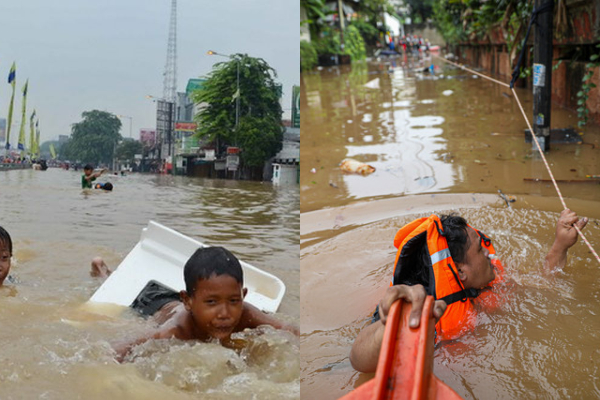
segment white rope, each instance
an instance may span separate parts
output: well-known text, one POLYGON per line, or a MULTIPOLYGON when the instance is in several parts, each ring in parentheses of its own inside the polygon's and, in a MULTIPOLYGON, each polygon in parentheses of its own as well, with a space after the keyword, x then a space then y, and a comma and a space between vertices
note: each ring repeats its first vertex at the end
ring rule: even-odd
MULTIPOLYGON (((521 112, 531 133, 533 139, 536 145, 549 174, 564 209, 568 209, 561 192, 553 175, 549 165, 528 119, 525 113, 518 96, 514 88, 511 88, 521 112)), ((439 59, 475 74, 506 87, 510 87, 510 85, 474 71, 461 65, 437 56, 433 56, 439 59)), ((573 226, 586 244, 599 263, 600 263, 600 258, 587 239, 581 231, 578 226, 574 224, 573 226)))

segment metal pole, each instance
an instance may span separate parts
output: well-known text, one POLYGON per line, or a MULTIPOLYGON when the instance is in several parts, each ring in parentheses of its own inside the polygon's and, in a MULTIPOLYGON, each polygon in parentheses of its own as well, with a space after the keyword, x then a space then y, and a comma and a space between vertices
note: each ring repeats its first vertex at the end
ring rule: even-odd
POLYGON ((174 103, 169 101, 169 136, 170 138, 169 143, 170 149, 169 147, 169 152, 171 156, 172 172, 173 176, 176 174, 175 161, 175 141, 173 125, 173 121, 174 103))
MULTIPOLYGON (((535 0, 535 8, 539 9, 545 1, 548 3, 550 8, 538 15, 535 27, 534 60, 533 69, 534 78, 533 81, 533 95, 534 101, 533 108, 534 132, 537 137, 541 147, 545 152, 550 150, 551 95, 551 83, 553 43, 553 33, 552 29, 553 15, 553 0, 535 0)), ((534 149, 538 148, 534 145, 534 149)))
POLYGON ((237 63, 237 88, 236 107, 236 129, 237 131, 239 120, 239 102, 240 94, 239 79, 240 65, 240 61, 238 58, 237 63))

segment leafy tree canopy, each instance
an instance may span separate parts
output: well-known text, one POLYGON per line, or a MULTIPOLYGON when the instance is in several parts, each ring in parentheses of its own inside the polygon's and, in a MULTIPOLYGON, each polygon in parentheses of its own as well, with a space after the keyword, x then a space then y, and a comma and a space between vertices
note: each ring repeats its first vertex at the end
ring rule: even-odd
POLYGON ((283 127, 281 121, 282 110, 279 100, 282 87, 275 82, 276 72, 263 59, 250 57, 244 54, 235 54, 230 61, 216 64, 201 88, 195 91, 192 97, 195 103, 204 105, 194 119, 198 126, 196 135, 216 144, 220 153, 226 146, 239 146, 241 150, 241 161, 248 166, 260 166, 268 159, 272 157, 282 148, 283 127), (236 128, 236 95, 239 95, 239 122, 236 128), (237 92, 237 84, 238 62, 239 64, 239 94, 237 92))
POLYGON ((119 132, 121 127, 121 123, 118 117, 110 113, 97 110, 87 111, 82 113, 82 121, 72 125, 72 133, 70 139, 62 148, 65 158, 75 161, 86 163, 98 164, 103 163, 107 164, 111 162, 113 157, 115 148, 117 144, 122 138, 119 132))
POLYGON ((140 141, 129 138, 122 140, 117 147, 115 157, 119 160, 123 161, 134 162, 136 154, 142 154, 143 149, 143 145, 140 141))

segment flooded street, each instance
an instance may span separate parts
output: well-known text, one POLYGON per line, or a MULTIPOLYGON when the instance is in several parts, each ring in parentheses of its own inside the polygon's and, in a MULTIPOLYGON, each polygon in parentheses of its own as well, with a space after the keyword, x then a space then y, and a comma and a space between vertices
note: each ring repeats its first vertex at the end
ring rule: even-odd
MULTIPOLYGON (((525 122, 509 90, 497 84, 455 69, 438 69, 435 76, 386 63, 369 63, 327 69, 302 75, 302 141, 301 212, 346 204, 358 200, 411 194, 448 192, 459 193, 473 192, 496 193, 499 188, 506 194, 531 194, 543 196, 556 196, 552 184, 523 181, 527 178, 549 179, 542 161, 531 152, 531 144, 524 144, 525 122), (376 172, 370 176, 344 175, 338 168, 339 163, 348 156, 376 167, 376 172)), ((598 174, 597 153, 600 142, 600 127, 584 129, 583 145, 555 144, 548 157, 557 180, 586 180, 585 174, 598 174)), ((598 199, 599 187, 597 183, 571 183, 560 186, 564 196, 592 200, 598 199)), ((577 126, 576 113, 554 108, 551 127, 564 128, 577 126)), ((527 113, 532 109, 532 95, 528 89, 518 89, 519 98, 527 113)))
MULTIPOLYGON (((598 264, 584 244, 578 243, 570 250, 568 266, 553 278, 544 277, 539 271, 552 241, 561 204, 551 183, 526 181, 525 178, 549 179, 542 161, 524 141, 525 123, 512 96, 502 87, 461 71, 439 68, 433 76, 381 61, 302 74, 302 91, 301 260, 301 338, 302 398, 336 399, 374 376, 355 372, 347 359, 352 343, 369 318, 391 280, 395 251, 392 241, 397 230, 411 220, 437 212, 456 212, 491 237, 508 276, 507 282, 498 288, 506 301, 494 312, 479 314, 478 328, 455 341, 437 345, 434 355, 434 373, 466 399, 521 398, 600 398, 600 355, 598 347, 600 320, 597 315, 599 282, 598 264), (377 168, 371 176, 345 175, 337 165, 348 156, 377 168), (517 199, 510 209, 498 195, 498 190, 517 199)), ((547 157, 557 180, 586 180, 586 175, 597 175, 600 128, 582 130, 584 144, 554 145, 547 157)), ((591 217, 585 233, 597 252, 600 247, 600 184, 589 179, 589 183, 558 183, 569 207, 582 216, 591 217)), ((553 108, 552 128, 576 126, 576 113, 553 108)), ((517 89, 526 112, 532 107, 530 90, 517 89)))
POLYGON ((47 171, 20 170, 0 172, 0 224, 13 236, 14 258, 11 274, 17 281, 0 288, 0 359, 0 398, 5 399, 39 398, 44 399, 197 399, 246 399, 249 392, 266 399, 293 399, 299 396, 299 342, 294 335, 271 330, 243 333, 237 338, 245 344, 239 353, 214 344, 181 342, 176 340, 152 341, 138 348, 140 355, 133 363, 116 364, 109 340, 136 336, 151 324, 130 312, 114 318, 87 313, 80 308, 102 283, 89 275, 90 260, 97 255, 102 256, 110 267, 116 267, 138 241, 143 227, 152 219, 206 244, 225 246, 241 259, 282 279, 286 286, 286 293, 276 317, 295 324, 299 324, 299 211, 298 186, 275 187, 268 183, 218 180, 153 175, 103 176, 100 181, 110 180, 115 188, 113 192, 91 191, 85 194, 80 188, 80 172, 51 169, 47 171))

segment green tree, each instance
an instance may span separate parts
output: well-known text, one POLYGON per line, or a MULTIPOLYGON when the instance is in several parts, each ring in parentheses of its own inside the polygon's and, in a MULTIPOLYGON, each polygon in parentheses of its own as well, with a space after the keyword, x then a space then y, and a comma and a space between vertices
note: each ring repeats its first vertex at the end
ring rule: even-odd
POLYGON ((87 111, 82 113, 83 121, 73 124, 71 137, 64 147, 63 151, 66 158, 75 161, 97 164, 101 163, 108 164, 112 161, 117 143, 122 139, 120 133, 121 123, 118 117, 110 113, 97 110, 87 111))
POLYGON ((121 161, 124 161, 132 163, 135 161, 135 154, 142 154, 143 146, 141 142, 131 138, 127 138, 117 145, 116 151, 115 158, 121 161))
POLYGON ((436 2, 437 1, 431 0, 407 0, 406 2, 410 7, 410 15, 413 23, 421 23, 425 22, 433 17, 433 8, 436 2))
POLYGON ((325 6, 325 0, 300 0, 300 6, 306 13, 306 20, 301 20, 300 24, 308 24, 310 32, 312 38, 317 38, 320 32, 324 25, 324 21, 327 15, 332 12, 325 6))
POLYGON ((65 143, 61 146, 58 140, 49 140, 51 141, 46 141, 41 144, 40 147, 40 158, 46 158, 46 159, 50 158, 51 154, 50 149, 50 145, 53 144, 57 153, 57 158, 62 159, 65 157, 63 156, 64 152, 65 143))
POLYGON ((227 146, 239 146, 241 150, 240 158, 243 164, 250 167, 262 167, 265 161, 272 157, 281 149, 284 129, 281 120, 282 111, 280 103, 280 86, 275 83, 276 73, 263 59, 250 57, 244 54, 235 54, 230 61, 216 64, 201 88, 195 91, 192 96, 194 103, 204 105, 195 117, 195 121, 198 125, 196 136, 216 144, 219 154, 227 146), (239 122, 236 127, 236 102, 238 62, 239 66, 239 122))

